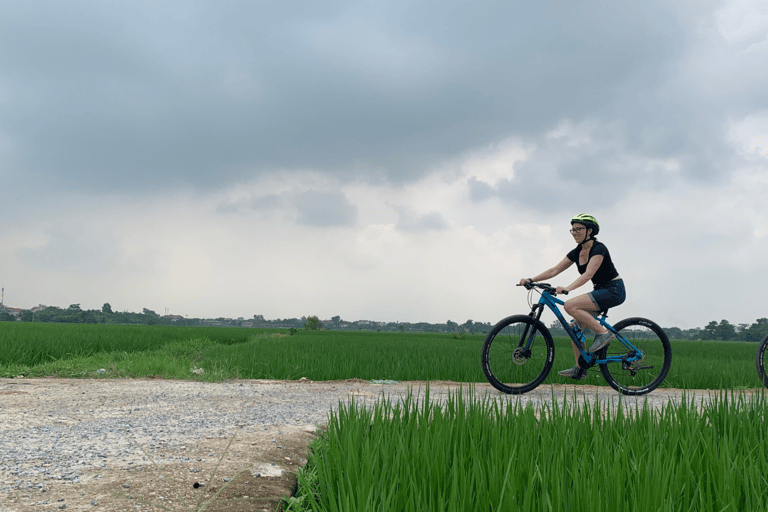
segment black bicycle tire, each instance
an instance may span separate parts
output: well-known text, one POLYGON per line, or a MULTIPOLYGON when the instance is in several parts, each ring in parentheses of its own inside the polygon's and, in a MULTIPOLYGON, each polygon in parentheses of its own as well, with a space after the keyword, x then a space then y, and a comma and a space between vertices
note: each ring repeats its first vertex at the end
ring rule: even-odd
MULTIPOLYGON (((611 369, 621 368, 621 363, 604 363, 599 365, 602 374, 604 378, 613 389, 625 395, 637 396, 649 393, 658 387, 665 379, 668 374, 671 365, 672 357, 671 345, 666 334, 660 326, 654 322, 645 318, 637 317, 632 317, 620 321, 613 326, 616 331, 619 332, 628 327, 635 326, 642 326, 652 331, 657 337, 663 349, 664 359, 660 371, 651 382, 638 386, 631 386, 625 385, 617 381, 611 369)), ((608 348, 602 348, 598 354, 598 359, 605 359, 608 348)), ((620 342, 615 341, 614 344, 623 346, 620 342)))
POLYGON ((766 348, 768 348, 768 334, 759 342, 756 353, 755 362, 758 376, 764 386, 768 388, 768 374, 766 374, 765 367, 764 357, 765 357, 766 348))
MULTIPOLYGON (((499 321, 488 334, 484 342, 481 357, 482 368, 486 378, 493 387, 506 394, 521 394, 531 391, 541 384, 548 376, 554 362, 554 342, 550 332, 543 323, 526 315, 514 315, 499 321), (546 348, 546 353, 541 370, 531 379, 526 382, 515 384, 502 382, 504 379, 497 375, 500 369, 494 370, 498 366, 490 361, 490 355, 495 341, 497 346, 501 345, 500 333, 514 324, 526 324, 539 332, 546 348)), ((514 362, 515 366, 507 366, 513 368, 523 366, 514 362)), ((510 362, 512 355, 510 351, 510 362)))

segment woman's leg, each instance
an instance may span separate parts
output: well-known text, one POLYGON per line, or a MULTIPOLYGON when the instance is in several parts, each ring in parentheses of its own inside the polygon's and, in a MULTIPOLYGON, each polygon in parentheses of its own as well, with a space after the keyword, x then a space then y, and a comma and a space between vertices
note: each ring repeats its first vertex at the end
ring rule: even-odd
POLYGON ((578 348, 575 343, 575 342, 572 341, 572 347, 576 364, 577 366, 578 364, 578 359, 580 355, 580 352, 578 348))
POLYGON ((565 312, 572 316, 580 326, 589 328, 597 334, 608 333, 607 329, 603 327, 595 317, 594 313, 601 311, 588 294, 582 294, 566 301, 564 305, 565 312))
POLYGON ((592 314, 597 313, 601 310, 595 303, 591 295, 587 294, 575 297, 564 304, 564 309, 580 323, 587 326, 596 333, 595 339, 587 351, 594 353, 608 345, 614 339, 614 335, 609 332, 592 314))

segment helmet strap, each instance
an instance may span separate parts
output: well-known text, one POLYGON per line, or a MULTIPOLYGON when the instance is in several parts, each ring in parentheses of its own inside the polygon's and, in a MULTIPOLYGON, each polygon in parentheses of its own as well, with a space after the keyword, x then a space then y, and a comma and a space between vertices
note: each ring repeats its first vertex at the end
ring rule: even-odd
POLYGON ((590 232, 587 238, 579 244, 580 249, 582 246, 590 241, 596 241, 596 240, 592 234, 593 229, 591 228, 587 228, 590 232))

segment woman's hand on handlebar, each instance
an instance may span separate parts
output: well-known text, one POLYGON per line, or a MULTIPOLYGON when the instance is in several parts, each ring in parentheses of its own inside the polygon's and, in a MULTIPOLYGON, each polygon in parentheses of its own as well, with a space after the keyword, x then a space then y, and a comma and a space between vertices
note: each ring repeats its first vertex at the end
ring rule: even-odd
POLYGON ((522 278, 519 282, 519 286, 524 286, 527 284, 531 283, 533 281, 529 278, 522 278))
POLYGON ((557 286, 556 288, 556 292, 558 295, 561 294, 567 295, 569 293, 567 289, 566 288, 561 286, 557 286))

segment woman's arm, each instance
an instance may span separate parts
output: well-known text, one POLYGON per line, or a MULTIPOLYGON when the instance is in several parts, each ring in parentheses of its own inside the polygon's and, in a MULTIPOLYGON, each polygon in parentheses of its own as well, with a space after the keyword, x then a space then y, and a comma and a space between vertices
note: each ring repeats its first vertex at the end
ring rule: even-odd
POLYGON ((530 278, 524 278, 520 280, 520 284, 523 285, 528 281, 537 282, 544 280, 549 279, 558 275, 568 268, 574 263, 566 257, 563 260, 553 267, 541 273, 534 277, 530 278))
POLYGON ((603 261, 604 256, 600 255, 594 255, 589 261, 585 272, 578 277, 572 284, 562 289, 569 292, 580 287, 592 279, 592 278, 599 268, 603 261))

